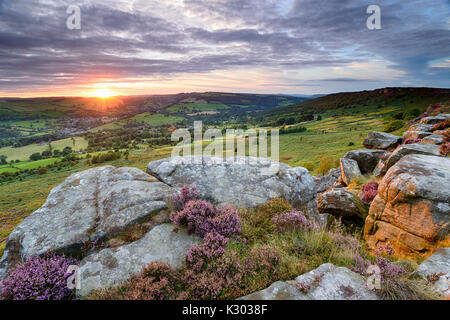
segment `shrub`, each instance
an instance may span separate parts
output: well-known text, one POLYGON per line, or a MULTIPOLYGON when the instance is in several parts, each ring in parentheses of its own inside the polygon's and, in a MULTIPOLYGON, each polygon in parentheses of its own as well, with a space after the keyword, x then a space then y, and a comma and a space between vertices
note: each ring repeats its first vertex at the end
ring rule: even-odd
POLYGON ((224 252, 224 248, 230 239, 223 236, 218 233, 208 233, 205 237, 204 243, 190 248, 187 253, 186 260, 186 264, 192 269, 197 272, 201 270, 209 259, 220 257, 224 252))
POLYGON ((408 144, 421 143, 422 141, 422 139, 414 139, 411 138, 404 140, 403 144, 408 144))
POLYGON ((217 232, 224 236, 229 237, 239 234, 241 231, 241 223, 236 209, 229 206, 215 208, 215 206, 208 202, 203 200, 192 200, 187 202, 182 211, 172 213, 171 218, 174 223, 179 226, 186 226, 188 233, 193 233, 203 238, 207 235, 205 234, 217 232))
POLYGON ((184 209, 184 207, 188 201, 199 199, 199 195, 197 191, 197 187, 192 187, 184 186, 179 193, 173 195, 171 201, 172 199, 171 204, 173 208, 173 210, 178 211, 180 211, 184 209))
POLYGON ((314 171, 315 167, 315 164, 313 162, 309 161, 308 161, 304 163, 303 162, 303 167, 307 169, 310 172, 314 171))
POLYGON ((383 129, 384 132, 392 132, 397 130, 403 127, 404 126, 404 122, 401 120, 392 120, 385 124, 385 125, 383 129))
POLYGON ((450 142, 447 142, 445 143, 441 145, 440 144, 439 150, 442 155, 447 156, 449 154, 450 148, 450 142))
POLYGON ((31 157, 29 157, 31 161, 35 161, 40 160, 42 159, 42 155, 39 153, 33 153, 33 154, 29 156, 31 157))
POLYGON ((362 186, 362 194, 360 198, 363 203, 367 205, 371 203, 377 194, 379 185, 376 181, 372 181, 362 186))
POLYGON ((330 169, 331 169, 337 166, 335 161, 330 157, 332 156, 325 155, 327 156, 322 156, 317 170, 319 174, 324 175, 326 175, 330 169))
POLYGON ((67 279, 72 275, 67 272, 69 266, 78 264, 76 260, 62 256, 51 254, 43 257, 36 256, 27 259, 25 263, 19 265, 12 270, 6 280, 2 282, 3 289, 1 294, 4 299, 11 300, 65 300, 74 299, 74 291, 67 287, 67 279))
POLYGON ((309 231, 311 230, 318 229, 318 226, 313 222, 309 220, 301 213, 295 210, 289 211, 291 212, 276 215, 272 220, 275 225, 277 232, 296 231, 294 230, 300 231, 305 230, 309 231))
POLYGON ((41 175, 45 174, 46 172, 47 174, 48 169, 44 167, 42 167, 38 169, 37 173, 41 175))

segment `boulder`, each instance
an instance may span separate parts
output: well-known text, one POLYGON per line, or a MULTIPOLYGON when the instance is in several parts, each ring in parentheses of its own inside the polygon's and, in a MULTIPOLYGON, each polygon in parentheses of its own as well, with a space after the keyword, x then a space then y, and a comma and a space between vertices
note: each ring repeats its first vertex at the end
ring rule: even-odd
POLYGON ((340 168, 332 168, 334 169, 330 169, 328 173, 324 176, 319 175, 313 177, 316 184, 318 194, 319 193, 323 192, 326 190, 332 187, 338 180, 341 174, 341 172, 340 168))
POLYGON ((389 149, 397 147, 398 145, 402 143, 402 137, 401 137, 387 133, 373 131, 375 132, 370 132, 367 137, 363 142, 363 144, 366 148, 375 149, 389 149))
POLYGON ((320 214, 328 213, 338 217, 355 218, 360 218, 364 219, 367 215, 367 211, 361 201, 357 196, 343 188, 333 189, 329 191, 322 193, 318 195, 318 209, 320 214))
POLYGON ((387 172, 387 170, 397 163, 400 159, 409 154, 417 154, 437 156, 442 156, 439 150, 439 146, 430 144, 415 143, 413 144, 401 145, 393 152, 385 162, 383 167, 382 172, 387 172))
POLYGON ((447 120, 447 117, 445 116, 440 115, 438 116, 434 116, 426 117, 422 119, 421 119, 420 123, 425 124, 435 124, 440 123, 447 120))
POLYGON ((316 203, 316 184, 306 168, 298 167, 294 168, 284 164, 270 161, 266 159, 250 157, 233 157, 224 159, 220 157, 207 157, 195 156, 193 157, 174 157, 152 162, 147 166, 147 172, 173 187, 179 189, 184 186, 196 186, 199 192, 203 198, 209 199, 218 204, 231 204, 241 208, 255 207, 273 198, 286 198, 291 204, 312 214, 317 214, 316 203))
POLYGON ((117 285, 127 280, 131 275, 140 273, 142 268, 154 261, 159 261, 168 264, 176 269, 182 268, 187 251, 193 246, 201 243, 201 239, 193 235, 189 235, 182 229, 177 229, 171 224, 163 224, 155 227, 142 238, 135 242, 116 248, 105 249, 97 253, 91 254, 81 261, 80 268, 80 290, 77 290, 77 295, 81 297, 88 295, 93 290, 107 288, 117 285))
POLYGON ((384 176, 387 171, 386 167, 386 163, 389 158, 392 154, 392 152, 386 152, 380 159, 372 174, 376 177, 384 176))
POLYGON ((442 240, 446 241, 449 237, 450 223, 450 190, 447 185, 450 180, 450 158, 422 155, 407 155, 390 168, 380 183, 377 195, 371 205, 364 229, 365 238, 370 247, 374 248, 380 243, 390 242, 397 253, 407 254, 425 253, 435 246, 438 241, 442 240))
POLYGON ((294 281, 282 282, 276 282, 269 287, 261 291, 240 298, 240 300, 379 300, 379 297, 365 285, 366 280, 360 275, 344 267, 337 267, 330 263, 326 263, 314 270, 298 277, 294 281), (304 289, 299 291, 298 286, 304 289))
POLYGON ((386 152, 385 150, 369 149, 362 149, 358 150, 350 151, 345 154, 344 158, 349 159, 355 160, 358 164, 360 170, 362 174, 371 174, 374 169, 378 163, 381 158, 386 152))
POLYGON ((0 277, 4 276, 8 268, 12 265, 34 255, 41 255, 49 251, 79 256, 84 242, 89 241, 101 240, 113 236, 133 224, 144 220, 169 207, 164 198, 172 193, 172 188, 158 181, 153 177, 135 168, 115 168, 111 166, 105 166, 84 171, 73 174, 51 191, 44 205, 28 217, 11 232, 3 257, 0 261, 0 277))
POLYGON ((432 124, 426 124, 418 123, 413 125, 408 128, 408 131, 416 131, 427 132, 431 132, 432 129, 434 125, 432 124))
POLYGON ((430 131, 421 131, 407 130, 403 135, 404 140, 410 139, 413 140, 422 139, 430 135, 432 135, 432 132, 430 131))
POLYGON ((421 143, 426 144, 432 144, 439 145, 444 143, 445 142, 443 136, 439 134, 432 134, 422 139, 421 143))
POLYGON ((450 248, 442 248, 434 252, 432 256, 427 259, 421 264, 417 270, 417 273, 421 276, 426 279, 431 276, 440 276, 431 285, 432 290, 445 297, 450 298, 450 248))
POLYGON ((349 185, 352 179, 356 178, 362 175, 357 162, 354 160, 346 158, 341 158, 340 161, 340 167, 341 175, 343 182, 347 185, 349 185))

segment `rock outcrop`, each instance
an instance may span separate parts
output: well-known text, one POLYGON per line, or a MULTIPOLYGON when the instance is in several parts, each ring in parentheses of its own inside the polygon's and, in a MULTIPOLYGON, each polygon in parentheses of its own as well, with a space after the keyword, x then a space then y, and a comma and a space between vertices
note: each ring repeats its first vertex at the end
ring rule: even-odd
POLYGON ((390 168, 380 184, 377 195, 372 203, 366 222, 364 232, 367 243, 374 249, 378 243, 390 242, 397 253, 424 253, 431 249, 437 241, 449 239, 450 225, 450 189, 448 185, 450 178, 450 159, 441 157, 421 155, 407 155, 390 168))
POLYGON ((78 296, 86 296, 93 290, 104 288, 108 288, 126 281, 131 275, 139 273, 142 269, 150 263, 157 260, 161 262, 166 263, 176 269, 181 269, 187 252, 192 246, 201 243, 201 239, 193 235, 188 235, 184 230, 180 229, 174 230, 173 224, 163 224, 155 227, 142 238, 135 242, 116 248, 105 249, 97 253, 92 254, 81 261, 80 268, 80 285, 81 289, 76 291, 78 296))
POLYGON ((431 289, 437 293, 447 298, 450 298, 450 248, 442 248, 434 252, 432 256, 427 259, 421 264, 417 270, 417 273, 428 281, 430 277, 438 277, 438 279, 432 279, 434 280, 431 285, 431 289))
POLYGON ((421 142, 425 144, 432 144, 439 145, 444 143, 445 142, 443 136, 439 134, 433 134, 428 136, 424 138, 423 138, 421 142))
POLYGON ((392 167, 396 163, 405 156, 411 154, 431 155, 434 156, 442 156, 439 150, 439 146, 430 144, 415 143, 413 144, 401 145, 394 151, 384 163, 384 165, 380 171, 386 173, 388 169, 392 167))
POLYGON ((287 165, 259 158, 247 157, 240 157, 223 159, 218 157, 196 157, 175 157, 151 162, 147 168, 147 172, 169 185, 178 189, 186 185, 197 187, 200 194, 203 198, 209 199, 219 204, 232 204, 238 207, 254 207, 263 203, 272 198, 285 198, 298 208, 304 209, 312 214, 316 214, 316 186, 314 180, 306 168, 298 167, 291 167, 287 165))
POLYGON ((359 218, 363 219, 366 217, 367 213, 365 208, 361 201, 357 196, 343 188, 336 188, 318 195, 318 207, 319 213, 326 213, 331 214, 338 217, 353 218, 359 218))
POLYGON ((423 118, 420 122, 423 124, 436 124, 444 121, 447 120, 447 117, 442 115, 437 115, 439 116, 432 116, 423 118))
POLYGON ((379 132, 373 131, 375 132, 370 132, 367 137, 363 142, 363 144, 366 148, 373 149, 392 149, 396 147, 400 144, 402 143, 402 137, 400 137, 387 133, 383 132, 379 132))
POLYGON ((350 184, 352 179, 356 178, 362 175, 357 162, 354 160, 346 158, 341 158, 340 161, 340 168, 342 180, 346 185, 350 184))
POLYGON ((43 254, 50 251, 75 255, 79 255, 82 246, 85 241, 93 241, 111 237, 135 223, 145 220, 162 210, 168 208, 165 198, 172 193, 172 188, 160 182, 153 177, 135 168, 115 168, 111 166, 106 166, 75 173, 70 176, 61 184, 52 190, 43 206, 28 217, 12 231, 7 242, 4 255, 0 263, 0 279, 10 266, 30 256, 43 254))
POLYGON ((294 281, 280 282, 276 282, 266 289, 254 293, 241 298, 239 300, 379 300, 378 296, 372 291, 365 286, 365 279, 358 274, 344 267, 337 267, 332 264, 327 263, 312 271, 298 277, 294 281), (303 289, 300 292, 299 288, 303 289))
POLYGON ((345 154, 344 158, 349 159, 355 160, 358 164, 360 170, 362 174, 371 174, 379 161, 383 156, 386 152, 385 150, 369 149, 360 149, 358 150, 350 151, 345 154))

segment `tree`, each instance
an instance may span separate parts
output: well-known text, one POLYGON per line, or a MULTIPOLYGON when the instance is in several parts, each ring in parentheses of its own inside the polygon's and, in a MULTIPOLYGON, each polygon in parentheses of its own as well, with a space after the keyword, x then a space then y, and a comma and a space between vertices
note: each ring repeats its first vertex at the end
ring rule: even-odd
POLYGON ((7 160, 6 162, 7 156, 2 155, 1 157, 0 155, 0 163, 3 165, 7 164, 7 160))
POLYGON ((35 161, 40 160, 42 159, 42 155, 39 153, 34 153, 30 156, 30 160, 35 161))
POLYGON ((73 152, 71 147, 69 146, 68 146, 64 148, 62 152, 62 154, 64 157, 72 153, 73 152))

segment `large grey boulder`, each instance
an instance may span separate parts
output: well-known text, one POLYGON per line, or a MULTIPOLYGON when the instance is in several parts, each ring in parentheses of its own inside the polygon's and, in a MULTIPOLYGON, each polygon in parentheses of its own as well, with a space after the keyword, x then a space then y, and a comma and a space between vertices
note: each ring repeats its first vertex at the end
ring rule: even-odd
POLYGON ((172 224, 163 224, 155 227, 139 240, 130 244, 116 248, 106 249, 90 255, 80 262, 80 290, 77 290, 77 295, 82 297, 87 295, 93 290, 111 287, 124 282, 132 275, 140 273, 142 268, 155 261, 166 263, 176 269, 182 268, 187 251, 193 246, 201 243, 201 239, 193 235, 189 235, 182 229, 177 228, 176 233, 172 224))
POLYGON ((356 178, 361 176, 362 174, 359 168, 358 163, 354 160, 346 158, 341 158, 340 161, 340 168, 342 180, 346 185, 350 184, 352 179, 356 178))
POLYGON ((427 259, 421 264, 417 270, 418 274, 426 279, 431 276, 439 276, 439 279, 432 283, 431 288, 437 293, 446 297, 450 297, 450 248, 441 248, 434 252, 432 256, 427 259))
POLYGON ((10 266, 30 256, 43 254, 49 251, 75 255, 79 255, 84 242, 104 239, 114 235, 135 223, 146 219, 160 211, 168 208, 165 198, 172 193, 172 188, 158 181, 153 177, 136 168, 115 168, 111 166, 105 166, 84 171, 73 174, 51 191, 44 205, 28 217, 12 231, 7 242, 4 255, 0 263, 0 277, 4 276, 10 266))
POLYGON ((333 189, 320 194, 319 193, 318 200, 318 209, 321 214, 327 213, 336 216, 340 217, 355 218, 360 218, 364 219, 367 215, 367 211, 361 201, 357 196, 343 188, 336 188, 338 189, 333 189))
POLYGON ((349 159, 355 160, 358 164, 360 170, 362 174, 371 174, 374 169, 379 161, 386 152, 385 150, 371 149, 360 149, 358 150, 350 151, 345 154, 344 158, 349 159))
POLYGON ((450 158, 422 155, 407 155, 390 168, 380 183, 377 195, 371 204, 369 214, 365 221, 364 233, 366 241, 371 248, 376 248, 378 244, 390 243, 397 254, 423 254, 436 247, 438 241, 450 241, 450 189, 448 185, 450 178, 450 158))
POLYGON ((394 165, 402 158, 407 155, 412 154, 417 154, 437 156, 442 156, 439 150, 439 146, 431 144, 413 143, 415 144, 408 144, 399 146, 389 157, 384 164, 384 166, 381 171, 385 172, 394 165))
POLYGON ((273 284, 268 288, 241 298, 239 300, 379 300, 379 297, 365 285, 365 279, 360 275, 344 267, 337 267, 332 264, 327 263, 308 273, 298 276, 294 281, 282 282, 277 282, 273 284), (298 288, 302 288, 301 292, 298 288))
POLYGON ((363 142, 363 145, 368 148, 379 149, 388 149, 397 147, 403 141, 402 137, 383 132, 379 132, 373 131, 375 132, 370 132, 367 137, 363 142))
POLYGON ((334 169, 330 169, 328 173, 324 176, 319 175, 313 177, 316 184, 318 194, 319 193, 323 192, 326 190, 332 187, 339 179, 341 175, 341 171, 340 168, 332 168, 334 169))
POLYGON ((196 186, 202 197, 213 201, 219 204, 230 204, 240 207, 254 207, 264 203, 271 198, 285 198, 298 208, 303 208, 310 212, 315 212, 316 184, 306 168, 298 167, 294 168, 284 164, 270 161, 266 159, 250 157, 240 157, 224 159, 220 157, 206 157, 196 156, 194 157, 174 157, 148 163, 147 172, 173 187, 178 189, 184 186, 196 186))

